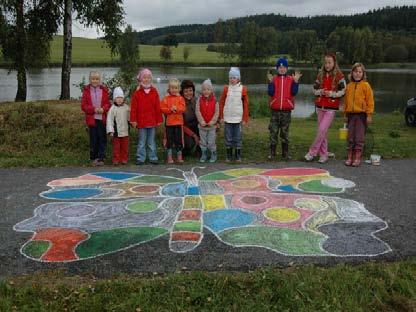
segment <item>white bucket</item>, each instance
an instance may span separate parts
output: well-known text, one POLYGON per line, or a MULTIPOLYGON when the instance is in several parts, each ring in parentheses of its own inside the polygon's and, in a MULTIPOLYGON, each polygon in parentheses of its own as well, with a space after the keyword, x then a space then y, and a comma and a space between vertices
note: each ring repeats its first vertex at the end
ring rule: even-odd
POLYGON ((381 156, 376 154, 371 154, 370 156, 370 160, 372 165, 376 165, 376 166, 380 165, 381 160, 381 156))

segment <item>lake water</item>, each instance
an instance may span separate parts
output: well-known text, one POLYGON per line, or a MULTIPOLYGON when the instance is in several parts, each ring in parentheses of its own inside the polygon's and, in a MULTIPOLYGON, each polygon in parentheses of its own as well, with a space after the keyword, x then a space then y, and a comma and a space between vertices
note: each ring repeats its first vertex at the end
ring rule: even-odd
MULTIPOLYGON (((374 89, 376 105, 376 112, 390 112, 397 109, 402 110, 405 106, 408 99, 416 96, 416 69, 375 69, 368 71, 368 80, 374 89)), ((207 78, 212 80, 218 98, 224 85, 228 80, 228 68, 222 67, 177 67, 169 66, 165 67, 153 67, 154 83, 161 95, 165 93, 168 79, 175 76, 181 80, 190 79, 195 82, 199 92, 201 82, 207 78)), ((61 68, 49 68, 47 69, 35 70, 28 73, 28 88, 27 101, 47 99, 58 99, 60 94, 61 68)), ((309 116, 314 110, 312 91, 312 85, 316 77, 317 71, 310 68, 296 68, 304 74, 302 78, 299 93, 296 98, 296 107, 293 114, 297 117, 309 116)), ((268 68, 264 67, 241 68, 242 82, 248 86, 249 95, 266 96, 267 92, 266 75, 268 68)), ((7 70, 0 68, 0 102, 13 101, 16 93, 17 84, 15 71, 9 74, 7 70)), ((87 78, 90 70, 98 70, 107 78, 111 77, 117 72, 119 68, 72 68, 71 84, 81 83, 83 77, 87 78)), ((78 99, 82 93, 76 86, 71 85, 71 96, 78 99)), ((343 68, 344 75, 349 71, 343 68)))

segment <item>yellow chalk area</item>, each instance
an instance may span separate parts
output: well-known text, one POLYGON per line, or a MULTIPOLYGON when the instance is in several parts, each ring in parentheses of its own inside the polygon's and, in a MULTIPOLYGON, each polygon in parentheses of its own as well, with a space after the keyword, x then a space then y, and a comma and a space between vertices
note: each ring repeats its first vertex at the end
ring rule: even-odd
POLYGON ((254 175, 265 171, 264 169, 248 168, 242 168, 240 169, 235 169, 225 170, 224 173, 231 176, 238 177, 252 175, 254 175))
POLYGON ((307 198, 300 198, 295 201, 295 206, 298 208, 310 210, 315 211, 325 210, 329 208, 329 205, 325 201, 317 199, 307 198))
POLYGON ((206 211, 210 211, 222 209, 225 209, 226 207, 225 199, 223 195, 201 195, 204 206, 204 210, 206 211))
POLYGON ((330 177, 329 173, 324 173, 320 174, 303 176, 272 176, 270 177, 276 180, 280 180, 282 185, 291 185, 296 186, 299 184, 307 181, 316 180, 328 179, 330 177))
POLYGON ((254 189, 262 185, 261 184, 261 183, 255 180, 239 180, 232 182, 232 186, 236 188, 243 189, 254 189))
POLYGON ((298 220, 301 216, 300 212, 291 208, 277 207, 273 208, 271 208, 264 211, 263 213, 265 217, 272 221, 283 223, 290 223, 298 220))

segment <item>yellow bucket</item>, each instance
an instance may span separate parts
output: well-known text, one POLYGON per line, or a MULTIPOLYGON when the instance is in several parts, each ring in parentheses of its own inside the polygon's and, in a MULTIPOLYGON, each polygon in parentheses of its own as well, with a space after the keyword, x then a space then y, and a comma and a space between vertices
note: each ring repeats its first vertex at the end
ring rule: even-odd
POLYGON ((348 134, 348 127, 347 129, 346 124, 344 124, 344 127, 339 129, 339 139, 342 140, 347 140, 348 134))

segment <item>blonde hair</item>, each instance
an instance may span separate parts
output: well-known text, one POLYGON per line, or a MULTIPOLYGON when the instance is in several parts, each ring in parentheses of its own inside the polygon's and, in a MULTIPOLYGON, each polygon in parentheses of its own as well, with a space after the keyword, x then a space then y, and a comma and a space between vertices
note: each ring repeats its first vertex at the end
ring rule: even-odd
POLYGON ((172 79, 169 79, 168 87, 173 86, 177 86, 180 91, 180 83, 179 79, 175 78, 170 78, 172 79))
POLYGON ((355 69, 359 67, 361 67, 363 72, 363 76, 362 80, 365 81, 367 80, 365 67, 362 63, 358 62, 353 65, 351 70, 348 76, 349 80, 350 81, 354 81, 353 78, 352 74, 355 69))
POLYGON ((101 80, 101 74, 97 71, 90 71, 89 78, 89 79, 94 76, 98 76, 101 80))
MULTIPOLYGON (((323 56, 325 61, 325 58, 332 58, 334 63, 334 65, 333 69, 329 72, 328 73, 332 78, 332 87, 335 88, 337 83, 337 80, 341 79, 343 76, 342 72, 339 67, 337 60, 336 55, 332 53, 327 53, 323 56)), ((325 76, 326 72, 325 67, 325 62, 324 62, 318 74, 318 78, 317 78, 321 86, 323 84, 323 80, 325 76)))

